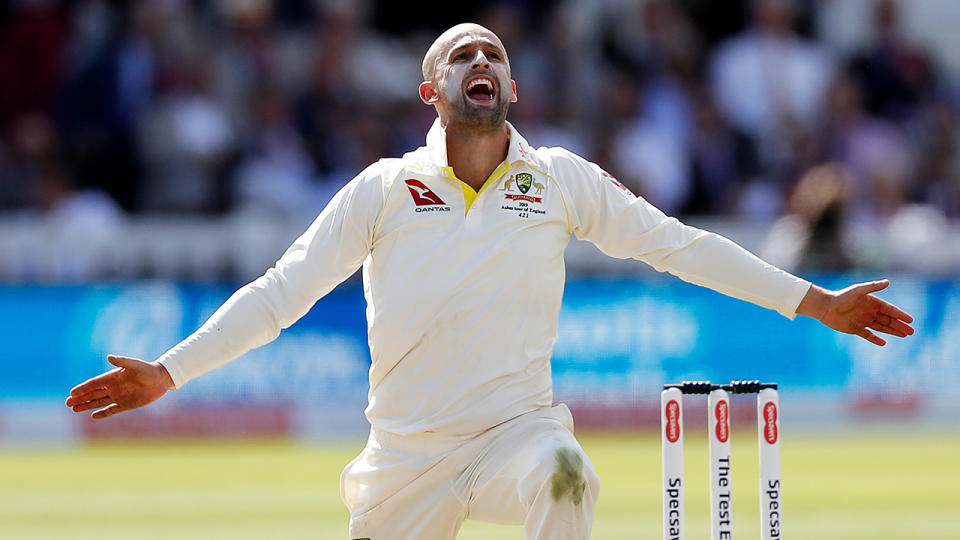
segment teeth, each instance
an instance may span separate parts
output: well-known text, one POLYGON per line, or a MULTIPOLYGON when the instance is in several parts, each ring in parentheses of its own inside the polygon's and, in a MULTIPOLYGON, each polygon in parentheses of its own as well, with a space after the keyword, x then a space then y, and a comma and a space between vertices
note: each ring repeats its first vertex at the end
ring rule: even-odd
POLYGON ((480 84, 488 85, 492 91, 493 85, 489 80, 481 78, 482 79, 476 79, 472 81, 468 84, 467 91, 471 90, 471 89, 480 84))

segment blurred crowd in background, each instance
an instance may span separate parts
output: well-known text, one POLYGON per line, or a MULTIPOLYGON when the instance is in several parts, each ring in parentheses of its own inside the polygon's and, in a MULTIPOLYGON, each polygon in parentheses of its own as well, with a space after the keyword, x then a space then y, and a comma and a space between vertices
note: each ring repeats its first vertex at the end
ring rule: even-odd
MULTIPOLYGON (((958 73, 904 31, 903 19, 916 2, 861 1, 869 38, 852 50, 840 50, 823 38, 822 12, 841 0, 647 0, 474 2, 468 6, 412 7, 405 3, 339 0, 105 1, 10 0, 0 7, 0 210, 0 251, 27 256, 12 232, 29 221, 85 234, 56 249, 79 249, 100 235, 109 251, 111 233, 144 219, 183 220, 245 216, 290 222, 302 229, 344 183, 377 158, 398 156, 421 145, 436 112, 419 101, 420 60, 432 40, 451 24, 472 19, 496 31, 507 47, 520 98, 507 117, 534 146, 564 146, 596 162, 665 212, 683 217, 713 216, 763 228, 762 256, 786 268, 819 271, 888 268, 942 272, 960 272, 960 250, 949 245, 960 210, 958 73)), ((28 279, 45 274, 39 265, 2 266, 7 279, 28 279)), ((65 277, 108 277, 118 272, 94 266, 65 277)))

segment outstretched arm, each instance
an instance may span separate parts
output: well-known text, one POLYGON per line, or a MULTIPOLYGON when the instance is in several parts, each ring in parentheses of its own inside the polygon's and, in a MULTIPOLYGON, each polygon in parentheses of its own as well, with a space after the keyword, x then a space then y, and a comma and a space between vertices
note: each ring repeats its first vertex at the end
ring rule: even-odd
POLYGON ((153 402, 169 390, 174 388, 173 380, 161 364, 154 362, 145 362, 139 359, 108 355, 107 360, 117 368, 90 379, 74 387, 65 403, 76 412, 98 409, 90 415, 95 419, 106 418, 115 414, 141 407, 153 402))
POLYGON ((856 284, 838 291, 829 291, 813 284, 797 308, 797 313, 814 318, 831 328, 846 333, 857 335, 879 346, 885 345, 885 340, 876 335, 872 330, 900 337, 905 337, 915 332, 911 325, 913 317, 892 304, 871 294, 884 289, 889 285, 889 280, 885 280, 856 284))

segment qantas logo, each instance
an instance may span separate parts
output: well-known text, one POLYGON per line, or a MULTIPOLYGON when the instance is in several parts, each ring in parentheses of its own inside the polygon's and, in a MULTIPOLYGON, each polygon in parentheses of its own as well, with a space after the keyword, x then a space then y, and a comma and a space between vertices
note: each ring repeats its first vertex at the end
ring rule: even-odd
POLYGON ((418 180, 408 178, 405 182, 416 205, 419 206, 442 205, 447 205, 440 197, 418 180))
POLYGON ((725 400, 721 400, 716 403, 715 411, 714 412, 716 420, 715 434, 718 441, 722 443, 726 443, 729 436, 729 403, 725 400))
POLYGON ((665 407, 665 421, 666 419, 665 431, 667 439, 670 443, 676 443, 680 437, 680 406, 676 400, 670 400, 665 407))

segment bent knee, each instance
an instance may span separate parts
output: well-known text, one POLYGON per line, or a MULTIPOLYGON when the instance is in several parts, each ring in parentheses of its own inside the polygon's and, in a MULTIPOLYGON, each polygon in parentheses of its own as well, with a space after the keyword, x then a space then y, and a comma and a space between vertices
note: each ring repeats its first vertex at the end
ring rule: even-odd
POLYGON ((548 492, 551 499, 556 502, 568 500, 577 505, 583 504, 585 499, 591 506, 596 498, 599 488, 599 480, 590 461, 580 448, 569 446, 561 446, 553 449, 550 455, 541 456, 540 471, 536 490, 541 497, 544 492, 548 492))
POLYGON ((583 456, 573 448, 565 447, 556 450, 554 458, 554 471, 550 479, 551 489, 551 496, 554 501, 559 501, 567 496, 575 505, 581 504, 587 484, 584 471, 584 463, 583 456))

